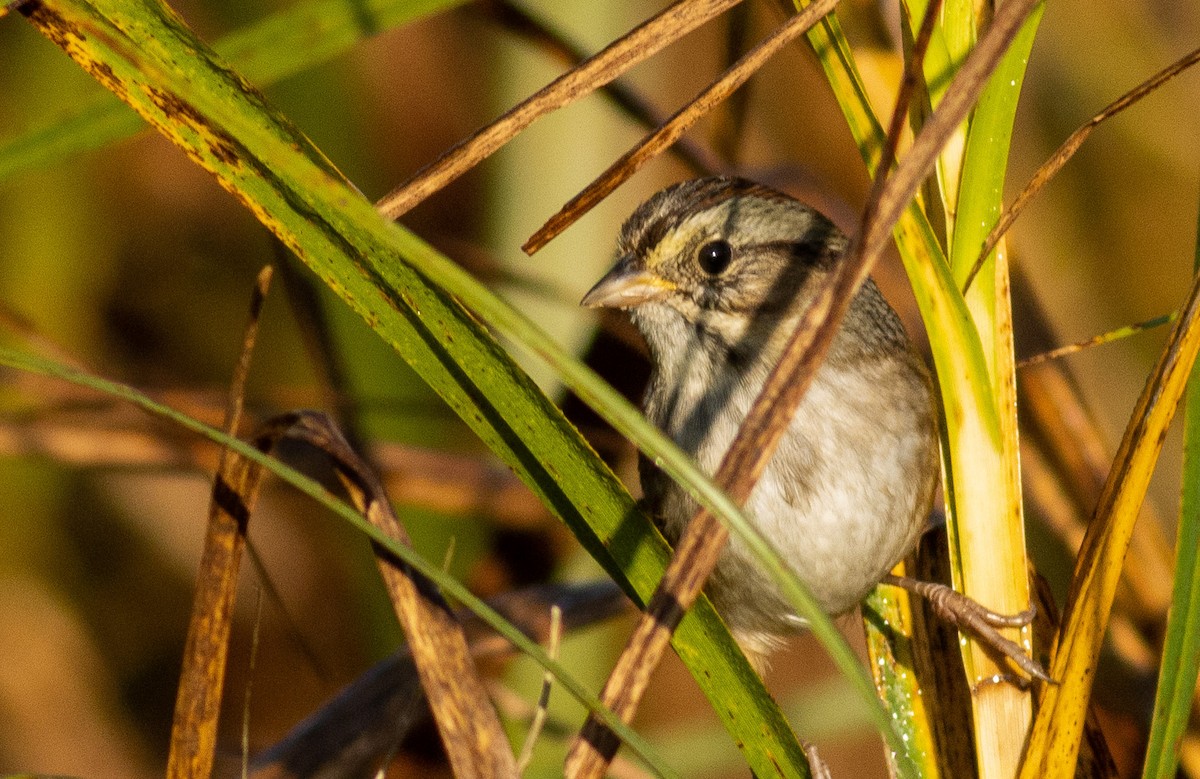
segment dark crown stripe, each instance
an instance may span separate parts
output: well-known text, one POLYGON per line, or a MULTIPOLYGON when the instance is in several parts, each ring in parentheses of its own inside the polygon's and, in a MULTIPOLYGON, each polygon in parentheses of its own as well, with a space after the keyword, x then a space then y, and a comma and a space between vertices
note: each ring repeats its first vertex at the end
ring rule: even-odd
POLYGON ((754 196, 780 200, 791 199, 777 191, 749 180, 736 177, 709 177, 683 182, 662 190, 641 206, 628 220, 621 241, 625 251, 636 256, 645 256, 687 217, 711 208, 732 196, 754 196), (669 205, 671 210, 664 210, 669 205))

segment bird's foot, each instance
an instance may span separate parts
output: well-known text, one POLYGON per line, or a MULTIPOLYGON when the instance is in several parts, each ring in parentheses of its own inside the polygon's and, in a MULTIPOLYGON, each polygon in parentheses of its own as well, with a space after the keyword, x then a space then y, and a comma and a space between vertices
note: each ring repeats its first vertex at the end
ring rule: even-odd
POLYGON ((1023 627, 1031 623, 1036 615, 1036 608, 1032 607, 1017 614, 1002 614, 992 611, 970 598, 944 584, 921 581, 907 577, 900 577, 888 574, 881 582, 899 587, 926 599, 938 616, 979 641, 986 647, 1006 656, 1018 667, 1032 677, 1052 684, 1056 683, 1039 663, 1028 656, 1022 646, 999 633, 997 628, 1023 627))

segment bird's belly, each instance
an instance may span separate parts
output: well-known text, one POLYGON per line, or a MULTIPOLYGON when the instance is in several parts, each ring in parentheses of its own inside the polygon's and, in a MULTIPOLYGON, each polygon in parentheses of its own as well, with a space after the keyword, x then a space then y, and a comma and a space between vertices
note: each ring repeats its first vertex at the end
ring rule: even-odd
MULTIPOLYGON (((808 495, 807 506, 799 507, 780 474, 766 473, 746 506, 751 518, 810 590, 826 613, 838 614, 852 609, 893 566, 912 549, 926 521, 925 509, 917 505, 918 496, 902 494, 891 486, 904 483, 904 474, 886 474, 889 464, 877 461, 878 468, 865 468, 843 463, 818 478, 822 486, 808 495)), ((725 558, 734 575, 761 571, 742 542, 735 538, 725 558)), ((772 582, 770 591, 778 593, 772 582)))
MULTIPOLYGON (((916 504, 924 498, 891 495, 875 474, 852 470, 841 470, 834 480, 825 482, 831 492, 814 498, 807 511, 798 511, 771 470, 762 477, 746 507, 750 518, 809 589, 823 611, 838 615, 855 607, 877 582, 913 548, 925 522, 925 508, 916 504)), ((718 563, 709 590, 729 626, 739 631, 788 632, 802 625, 768 573, 739 538, 733 537, 718 563)), ((676 540, 696 506, 680 492, 667 501, 664 514, 672 540, 676 540)))
MULTIPOLYGON (((897 414, 895 409, 847 404, 846 388, 823 372, 825 381, 815 382, 746 505, 747 514, 810 590, 823 610, 836 615, 852 609, 895 564, 911 551, 926 522, 936 478, 936 440, 931 417, 920 414, 897 414), (842 414, 807 414, 806 408, 841 408, 842 414)), ((715 570, 709 590, 729 626, 739 632, 781 633, 801 625, 775 584, 738 538, 734 537, 715 570)), ((658 510, 667 534, 674 542, 696 509, 695 503, 672 482, 665 485, 658 510)), ((724 452, 702 443, 694 452, 702 468, 714 472, 724 452)), ((719 429, 723 421, 714 420, 711 441, 730 440, 733 434, 719 429)))

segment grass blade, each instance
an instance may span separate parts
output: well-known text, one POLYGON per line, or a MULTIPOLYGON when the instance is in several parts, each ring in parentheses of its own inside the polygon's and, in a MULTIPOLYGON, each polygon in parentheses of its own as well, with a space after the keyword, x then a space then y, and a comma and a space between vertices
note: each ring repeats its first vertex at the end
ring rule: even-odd
MULTIPOLYGON (((218 720, 221 704, 240 559, 246 540, 246 514, 224 500, 231 494, 230 485, 237 485, 247 496, 257 493, 259 478, 246 473, 243 462, 222 449, 213 486, 193 606, 188 628, 172 726, 167 773, 170 777, 208 777, 211 773, 216 749, 218 720)), ((244 332, 242 350, 233 375, 226 404, 224 431, 236 437, 242 419, 245 388, 258 331, 262 306, 269 288, 272 272, 269 266, 261 271, 253 292, 250 317, 244 332)))
MULTIPOLYGON (((1188 723, 1200 668, 1200 370, 1193 366, 1188 382, 1184 403, 1184 449, 1180 514, 1176 546, 1175 580, 1158 680, 1154 710, 1142 776, 1146 779, 1167 779, 1176 776, 1181 739, 1188 723)), ((1197 238, 1195 269, 1200 270, 1200 237, 1197 238)))
POLYGON ((890 762, 913 766, 917 776, 933 779, 941 776, 934 733, 927 706, 915 669, 912 596, 903 589, 878 587, 867 599, 862 606, 870 668, 877 691, 891 715, 905 751, 903 756, 893 756, 890 762))
POLYGON ((1079 554, 1051 664, 1051 674, 1060 684, 1044 688, 1020 777, 1026 778, 1065 779, 1073 775, 1095 670, 1132 529, 1145 494, 1168 425, 1181 398, 1200 345, 1200 275, 1196 277, 1183 311, 1132 415, 1079 554))
MULTIPOLYGON (((960 560, 959 578, 963 590, 991 608, 1007 614, 1027 609, 1030 601, 1019 460, 1015 370, 1007 257, 998 251, 965 298, 981 340, 996 403, 993 410, 1000 427, 997 469, 989 477, 993 491, 989 509, 960 515, 956 533, 950 533, 952 559, 960 560)), ((952 270, 961 288, 989 229, 1000 215, 1014 119, 1028 58, 1043 10, 1037 5, 1015 34, 1010 46, 981 93, 967 130, 949 258, 952 270)), ((1032 716, 1032 703, 1028 691, 1011 684, 978 683, 1005 671, 974 642, 964 650, 964 664, 973 686, 974 729, 980 775, 996 777, 1011 777, 1019 766, 1032 716)), ((1032 633, 1028 628, 1006 631, 1008 637, 1028 644, 1032 633)))

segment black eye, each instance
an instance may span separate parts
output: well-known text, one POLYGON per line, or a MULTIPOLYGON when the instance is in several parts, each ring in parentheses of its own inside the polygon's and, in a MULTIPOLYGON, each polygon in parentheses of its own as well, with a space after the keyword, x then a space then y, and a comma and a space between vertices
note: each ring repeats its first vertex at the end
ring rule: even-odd
POLYGON ((723 240, 715 240, 704 245, 699 249, 697 260, 701 268, 710 275, 719 275, 727 269, 732 259, 732 248, 729 243, 723 240))

